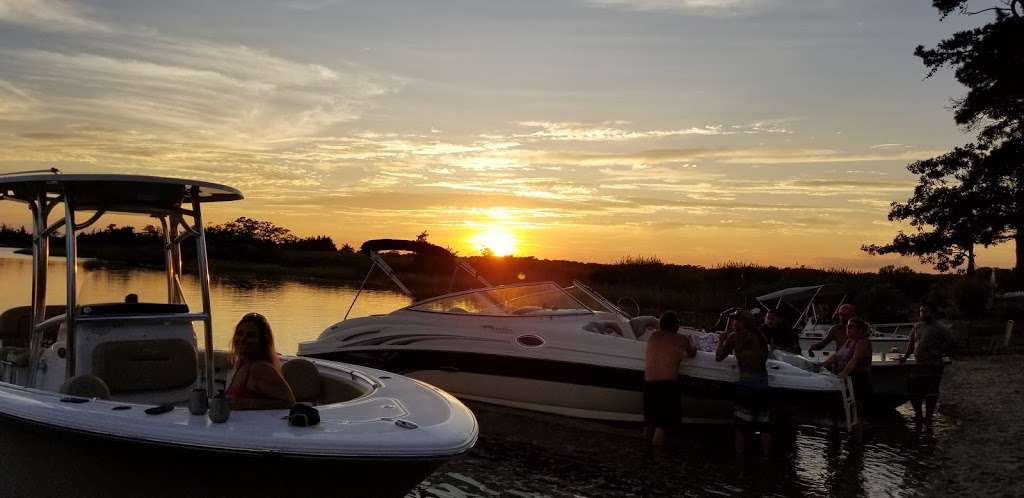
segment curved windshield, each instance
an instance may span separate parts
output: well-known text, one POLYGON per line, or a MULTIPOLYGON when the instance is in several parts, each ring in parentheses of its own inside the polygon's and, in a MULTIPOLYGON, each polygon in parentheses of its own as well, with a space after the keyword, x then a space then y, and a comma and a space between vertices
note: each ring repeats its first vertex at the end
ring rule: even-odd
POLYGON ((508 316, 523 316, 577 314, 591 314, 591 310, 567 294, 559 286, 549 283, 487 289, 438 298, 409 308, 416 311, 508 316))

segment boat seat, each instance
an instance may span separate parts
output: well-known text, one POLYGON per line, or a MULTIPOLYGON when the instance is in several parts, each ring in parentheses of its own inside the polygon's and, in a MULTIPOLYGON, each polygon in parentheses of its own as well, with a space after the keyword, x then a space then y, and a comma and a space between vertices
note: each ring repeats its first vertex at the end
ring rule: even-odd
POLYGON ((87 374, 73 377, 65 381, 60 387, 59 391, 60 393, 69 395, 107 400, 111 399, 111 393, 109 388, 106 383, 100 378, 96 376, 87 374))
POLYGON ((625 337, 621 328, 618 323, 611 321, 592 321, 581 327, 585 330, 595 333, 605 335, 614 335, 622 337, 625 337))
POLYGON ((282 367, 282 375, 291 388, 296 401, 301 402, 315 402, 319 401, 322 391, 322 381, 318 370, 315 364, 308 360, 297 358, 287 361, 282 367))
MULTIPOLYGON (((17 306, 9 309, 0 314, 0 339, 4 346, 28 347, 31 334, 31 306, 17 306)), ((66 308, 64 305, 52 305, 46 307, 45 318, 50 318, 64 313, 66 308)))
POLYGON ((646 315, 630 318, 629 322, 633 333, 636 338, 643 340, 649 329, 657 330, 659 327, 659 321, 657 317, 646 315))
POLYGON ((196 347, 184 339, 152 339, 150 340, 127 340, 104 342, 97 345, 92 354, 92 373, 106 383, 112 393, 167 390, 181 388, 192 385, 197 377, 196 347))

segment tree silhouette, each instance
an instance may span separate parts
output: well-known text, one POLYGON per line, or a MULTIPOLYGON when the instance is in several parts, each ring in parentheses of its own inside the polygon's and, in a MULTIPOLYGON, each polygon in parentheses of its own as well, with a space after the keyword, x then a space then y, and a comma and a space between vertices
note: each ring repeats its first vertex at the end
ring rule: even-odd
POLYGON ((977 245, 989 246, 1005 240, 1006 220, 1001 204, 1000 188, 989 185, 984 163, 989 159, 987 152, 969 144, 937 157, 909 164, 908 170, 919 175, 919 182, 912 197, 905 203, 893 202, 889 217, 890 221, 907 221, 917 232, 909 235, 901 231, 890 244, 882 245, 865 245, 861 249, 876 255, 893 253, 916 256, 923 262, 932 264, 937 270, 944 272, 967 264, 966 272, 973 275, 975 267, 975 249, 977 245))
POLYGON ((956 123, 968 131, 977 131, 977 144, 959 148, 941 156, 912 164, 907 168, 919 175, 919 183, 912 198, 905 203, 893 203, 890 220, 909 220, 918 231, 914 235, 900 234, 887 246, 864 246, 865 250, 876 254, 890 252, 917 255, 941 268, 957 267, 966 260, 970 271, 975 244, 987 245, 1013 238, 1016 246, 1015 271, 1019 279, 1024 273, 1024 210, 1024 143, 1024 17, 1024 0, 1002 0, 973 12, 969 0, 932 0, 943 19, 954 12, 962 15, 993 14, 991 22, 977 28, 956 32, 933 48, 916 47, 915 53, 929 69, 928 78, 944 67, 953 68, 956 79, 968 89, 962 98, 954 100, 952 109, 956 123))

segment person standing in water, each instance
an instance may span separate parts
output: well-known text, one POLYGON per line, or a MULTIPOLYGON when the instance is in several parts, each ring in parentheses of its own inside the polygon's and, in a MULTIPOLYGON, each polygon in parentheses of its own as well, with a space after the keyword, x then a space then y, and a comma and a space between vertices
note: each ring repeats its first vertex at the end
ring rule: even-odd
POLYGON ((768 385, 767 364, 769 349, 768 340, 756 325, 754 318, 749 312, 739 312, 730 321, 731 330, 721 339, 716 354, 716 361, 722 361, 731 355, 735 355, 740 377, 735 387, 734 417, 735 431, 735 448, 738 453, 745 453, 750 433, 761 433, 762 450, 767 455, 771 449, 771 435, 769 431, 770 415, 770 389, 768 385))
POLYGON ((854 317, 847 321, 847 341, 838 347, 837 353, 829 357, 822 365, 834 373, 843 381, 848 377, 853 378, 854 396, 858 412, 863 420, 864 408, 872 392, 871 379, 872 346, 869 337, 870 325, 860 318, 854 317))
POLYGON ((799 335, 792 327, 788 326, 782 318, 777 310, 768 310, 765 315, 762 331, 772 347, 795 354, 801 354, 801 349, 799 342, 799 335))
POLYGON ((644 412, 645 436, 654 446, 663 446, 667 441, 668 434, 674 431, 681 422, 681 389, 679 377, 679 368, 684 356, 692 357, 696 356, 696 349, 687 336, 678 334, 680 322, 677 315, 671 311, 666 311, 659 320, 659 330, 653 332, 647 340, 645 358, 644 412))
POLYGON ((847 323, 855 314, 855 308, 851 303, 846 303, 839 306, 837 313, 839 317, 839 322, 831 327, 824 338, 820 341, 812 345, 808 349, 808 355, 813 357, 813 351, 823 349, 832 342, 835 342, 837 350, 846 342, 846 335, 847 323))
POLYGON ((915 357, 915 366, 908 380, 908 389, 911 395, 910 399, 915 413, 915 421, 922 421, 922 400, 927 407, 923 419, 925 423, 931 423, 937 403, 944 366, 943 356, 948 352, 952 342, 951 330, 935 321, 933 305, 925 303, 919 307, 919 321, 911 331, 907 352, 898 360, 902 365, 912 353, 915 357))

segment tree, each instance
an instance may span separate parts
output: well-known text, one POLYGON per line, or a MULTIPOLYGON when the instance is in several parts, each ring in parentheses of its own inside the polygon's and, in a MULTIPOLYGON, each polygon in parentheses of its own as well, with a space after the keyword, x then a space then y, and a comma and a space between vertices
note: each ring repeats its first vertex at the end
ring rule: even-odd
POLYGON ((978 149, 988 151, 987 157, 976 165, 986 171, 973 172, 977 179, 976 189, 992 189, 985 194, 994 202, 998 202, 1004 230, 1001 235, 1014 238, 1016 249, 1015 270, 1019 277, 1024 273, 1024 213, 1017 207, 1024 207, 1024 157, 1020 153, 1024 148, 1024 16, 1024 0, 999 0, 996 5, 972 11, 967 0, 932 0, 943 18, 955 12, 964 15, 993 14, 992 21, 978 28, 958 32, 931 49, 919 45, 914 52, 930 70, 929 77, 944 67, 952 67, 957 80, 969 89, 963 97, 954 101, 953 110, 956 123, 968 130, 978 130, 978 149))
POLYGON ((295 237, 288 228, 280 227, 269 221, 262 221, 246 217, 240 217, 222 225, 214 226, 207 229, 207 233, 215 238, 225 239, 236 243, 240 242, 256 245, 281 245, 296 241, 295 237))
POLYGON ((420 242, 424 243, 428 242, 429 232, 428 234, 427 230, 423 230, 420 234, 418 234, 416 238, 416 242, 420 242))
POLYGON ((938 270, 944 272, 967 264, 966 272, 973 275, 975 268, 975 247, 980 244, 987 247, 1005 240, 1006 224, 1000 194, 1002 187, 989 185, 985 164, 989 157, 985 151, 969 144, 937 157, 909 164, 908 170, 919 175, 919 181, 912 197, 905 203, 893 203, 888 217, 890 221, 907 221, 917 232, 909 235, 901 231, 890 244, 883 245, 864 245, 862 250, 877 255, 894 253, 917 256, 922 262, 931 264, 938 270))

